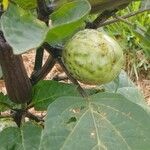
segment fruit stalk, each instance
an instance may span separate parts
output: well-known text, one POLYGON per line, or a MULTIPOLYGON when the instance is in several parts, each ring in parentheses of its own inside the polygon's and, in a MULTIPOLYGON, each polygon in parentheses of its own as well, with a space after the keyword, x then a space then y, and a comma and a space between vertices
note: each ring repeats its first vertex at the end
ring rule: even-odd
POLYGON ((88 95, 87 94, 83 89, 78 82, 69 72, 62 61, 60 57, 58 58, 57 59, 57 60, 60 65, 61 66, 68 77, 72 82, 73 83, 76 85, 77 85, 77 89, 81 95, 82 97, 87 98, 88 98, 88 95))

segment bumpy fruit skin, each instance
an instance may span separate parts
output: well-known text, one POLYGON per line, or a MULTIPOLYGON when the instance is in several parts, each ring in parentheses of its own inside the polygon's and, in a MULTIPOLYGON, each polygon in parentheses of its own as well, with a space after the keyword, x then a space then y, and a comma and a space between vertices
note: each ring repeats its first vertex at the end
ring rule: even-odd
POLYGON ((119 73, 120 73, 123 63, 123 53, 121 48, 117 42, 106 34, 92 29, 86 29, 82 31, 80 31, 74 35, 70 41, 65 45, 62 55, 62 59, 66 67, 72 76, 81 82, 87 84, 92 84, 90 85, 99 84, 104 84, 109 82, 116 78, 119 73))

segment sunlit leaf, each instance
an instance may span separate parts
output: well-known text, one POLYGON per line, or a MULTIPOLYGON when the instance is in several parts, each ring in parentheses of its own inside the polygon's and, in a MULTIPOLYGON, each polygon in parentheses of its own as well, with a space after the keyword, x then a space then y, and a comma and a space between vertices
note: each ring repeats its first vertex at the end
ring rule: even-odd
POLYGON ((40 150, 46 150, 49 148, 52 150, 59 150, 57 149, 66 150, 96 150, 100 149, 105 150, 149 150, 150 144, 150 133, 149 135, 150 127, 150 115, 146 112, 138 105, 128 100, 124 97, 118 94, 102 93, 103 94, 98 94, 91 97, 86 101, 85 99, 78 97, 64 97, 60 98, 55 101, 49 106, 45 124, 44 130, 42 134, 42 140, 40 146, 40 150))
POLYGON ((1 20, 1 27, 3 31, 5 37, 7 41, 12 47, 15 54, 20 54, 25 52, 31 49, 38 47, 43 41, 47 32, 47 28, 45 24, 37 19, 32 15, 26 11, 20 8, 15 6, 16 5, 11 4, 6 12, 2 15, 1 20))
POLYGON ((0 149, 3 150, 38 150, 40 141, 41 132, 42 128, 38 126, 31 123, 27 123, 20 128, 14 127, 10 127, 5 129, 1 132, 0 133, 0 149))
POLYGON ((26 10, 28 10, 33 9, 37 7, 37 1, 35 0, 29 0, 31 1, 27 0, 13 0, 13 2, 14 2, 22 8, 26 10))
MULTIPOLYGON (((38 110, 47 110, 49 104, 51 104, 56 98, 64 96, 80 96, 80 95, 77 89, 77 86, 76 86, 72 84, 61 83, 56 81, 50 80, 52 81, 44 80, 46 81, 41 81, 36 85, 33 88, 33 92, 32 101, 31 105, 34 105, 35 109, 38 110)), ((84 90, 90 95, 95 94, 99 90, 89 89, 84 90)))
POLYGON ((52 26, 48 33, 46 38, 46 42, 50 43, 51 44, 62 44, 70 37, 82 27, 84 23, 84 19, 86 15, 90 12, 90 7, 91 9, 89 2, 85 0, 79 0, 81 1, 76 1, 68 3, 67 3, 61 7, 61 8, 56 11, 50 16, 52 21, 52 26))

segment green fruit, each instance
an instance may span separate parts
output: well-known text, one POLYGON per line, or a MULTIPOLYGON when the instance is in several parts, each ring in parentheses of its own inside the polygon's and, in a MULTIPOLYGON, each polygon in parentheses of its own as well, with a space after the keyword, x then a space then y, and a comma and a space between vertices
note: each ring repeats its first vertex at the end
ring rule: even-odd
POLYGON ((121 70, 123 63, 123 53, 121 48, 117 42, 106 34, 92 29, 86 29, 82 31, 80 31, 74 35, 70 41, 65 45, 62 55, 62 59, 66 67, 72 76, 81 82, 88 84, 103 84, 111 81, 115 78, 117 77, 121 70))

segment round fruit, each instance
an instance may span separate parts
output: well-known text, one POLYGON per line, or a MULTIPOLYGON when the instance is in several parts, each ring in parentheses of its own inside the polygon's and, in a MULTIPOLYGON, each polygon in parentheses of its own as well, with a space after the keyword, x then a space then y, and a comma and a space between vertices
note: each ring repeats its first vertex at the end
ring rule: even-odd
POLYGON ((123 63, 123 53, 121 48, 117 42, 106 34, 92 29, 86 29, 82 31, 80 31, 74 35, 70 41, 65 45, 62 55, 62 59, 66 67, 72 76, 78 80, 84 83, 89 84, 103 84, 112 81, 120 73, 123 63))

